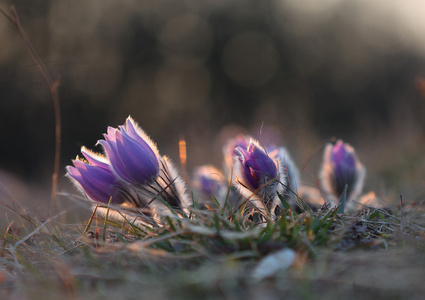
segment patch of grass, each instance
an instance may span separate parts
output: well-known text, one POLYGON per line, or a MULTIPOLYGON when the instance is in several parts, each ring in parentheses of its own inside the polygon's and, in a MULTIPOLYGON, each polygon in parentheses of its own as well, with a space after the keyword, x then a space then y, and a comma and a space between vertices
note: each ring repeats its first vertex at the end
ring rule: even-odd
POLYGON ((44 221, 11 208, 21 221, 9 224, 1 238, 0 299, 17 297, 32 299, 61 297, 65 299, 131 299, 138 298, 173 299, 262 298, 267 296, 273 299, 285 296, 303 299, 353 299, 372 295, 389 299, 416 295, 424 289, 417 281, 425 275, 424 233, 420 217, 424 209, 413 205, 407 206, 402 216, 396 214, 397 208, 380 209, 365 206, 354 214, 342 214, 339 207, 331 208, 324 206, 317 211, 306 209, 296 212, 287 204, 275 221, 267 220, 262 224, 255 223, 252 215, 223 208, 198 209, 196 205, 190 209, 190 219, 179 214, 153 219, 129 210, 119 212, 120 219, 110 217, 117 207, 106 207, 106 213, 99 215, 96 211, 86 223, 78 226, 65 224, 62 214, 44 221), (287 248, 293 249, 295 256, 292 265, 260 280, 253 280, 253 271, 264 257, 287 248))

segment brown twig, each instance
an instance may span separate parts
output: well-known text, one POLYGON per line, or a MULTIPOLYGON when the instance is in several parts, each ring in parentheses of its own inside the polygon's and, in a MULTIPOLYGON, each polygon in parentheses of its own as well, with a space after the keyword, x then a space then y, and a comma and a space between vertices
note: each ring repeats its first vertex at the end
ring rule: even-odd
POLYGON ((58 90, 59 84, 59 79, 53 79, 32 45, 29 40, 19 20, 15 7, 12 5, 10 9, 12 16, 8 14, 0 7, 0 11, 16 28, 27 50, 38 67, 49 86, 52 97, 54 110, 55 124, 55 144, 54 165, 54 169, 52 177, 51 201, 52 215, 53 215, 56 208, 56 194, 58 182, 58 177, 60 165, 60 156, 61 134, 61 124, 59 100, 58 90))
POLYGON ((404 223, 404 212, 403 203, 403 199, 401 191, 399 191, 400 203, 400 229, 403 234, 404 225, 403 227, 404 223))

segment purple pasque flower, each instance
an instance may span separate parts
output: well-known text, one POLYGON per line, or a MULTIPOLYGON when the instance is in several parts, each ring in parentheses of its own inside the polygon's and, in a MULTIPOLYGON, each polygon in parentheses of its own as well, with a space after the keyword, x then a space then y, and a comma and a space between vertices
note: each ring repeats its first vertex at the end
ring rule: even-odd
POLYGON ((150 140, 148 136, 140 129, 137 126, 132 119, 128 117, 124 126, 117 128, 108 127, 107 134, 104 135, 105 140, 98 141, 103 147, 109 160, 112 169, 116 175, 125 181, 134 184, 144 184, 159 174, 159 163, 158 159, 159 155, 156 146, 150 140))
POLYGON ((329 143, 325 148, 322 167, 320 175, 321 183, 324 190, 327 194, 332 195, 338 199, 340 198, 346 186, 347 186, 347 200, 355 199, 359 196, 362 190, 365 174, 365 169, 358 159, 354 149, 349 144, 345 143, 341 140, 337 140, 335 144, 329 143))
POLYGON ((249 188, 253 190, 256 190, 266 183, 278 177, 278 170, 276 164, 259 145, 251 141, 248 146, 246 150, 241 147, 238 147, 235 149, 237 156, 238 161, 239 159, 242 178, 249 188))
POLYGON ((238 207, 241 203, 242 199, 239 193, 233 187, 229 186, 229 182, 219 170, 213 166, 209 165, 206 165, 198 167, 194 170, 194 175, 192 183, 194 190, 198 197, 200 197, 200 202, 213 203, 215 198, 219 204, 221 208, 226 207, 233 209, 238 207))
POLYGON ((217 197, 221 196, 227 189, 227 184, 221 171, 210 165, 205 165, 203 166, 197 167, 194 171, 193 185, 203 196, 208 197, 214 196, 217 197))
POLYGON ((243 196, 250 200, 250 202, 264 214, 268 211, 271 211, 276 204, 276 191, 281 188, 277 181, 280 179, 280 168, 278 159, 271 158, 266 152, 263 147, 259 145, 257 141, 251 139, 246 149, 239 147, 236 148, 235 165, 234 169, 236 174, 236 177, 234 181, 243 196))
POLYGON ((179 173, 168 158, 160 155, 156 146, 149 137, 129 116, 125 124, 116 128, 109 127, 105 139, 98 142, 102 145, 105 151, 105 156, 96 154, 83 147, 82 152, 87 161, 75 160, 73 166, 67 167, 68 177, 80 188, 84 191, 91 200, 103 203, 108 203, 110 198, 113 204, 124 204, 130 207, 147 209, 156 214, 171 214, 169 207, 185 210, 191 203, 186 193, 186 187, 179 173))
POLYGON ((102 159, 96 157, 95 153, 90 153, 87 149, 83 148, 83 153, 86 158, 88 158, 89 164, 80 160, 73 160, 74 167, 70 166, 67 167, 67 176, 72 179, 77 186, 93 201, 107 204, 111 200, 111 204, 121 204, 124 199, 119 194, 117 188, 119 185, 113 173, 102 159))

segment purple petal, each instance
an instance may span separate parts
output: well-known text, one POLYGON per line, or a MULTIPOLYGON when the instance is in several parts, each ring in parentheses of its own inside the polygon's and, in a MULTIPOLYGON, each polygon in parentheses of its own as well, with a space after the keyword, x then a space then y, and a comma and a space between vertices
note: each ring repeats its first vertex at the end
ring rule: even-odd
POLYGON ((67 166, 67 168, 66 168, 69 175, 73 177, 73 178, 77 178, 81 177, 81 175, 77 168, 71 166, 67 166))
POLYGON ((105 140, 99 142, 103 147, 109 159, 111 166, 118 176, 131 183, 136 183, 143 184, 148 180, 157 175, 159 170, 159 165, 157 156, 153 150, 142 138, 137 132, 133 124, 129 118, 127 124, 128 132, 124 126, 120 126, 120 130, 110 127, 108 128, 108 132, 105 136, 104 134, 105 140))
POLYGON ((238 157, 242 164, 244 164, 247 159, 249 159, 250 155, 248 152, 248 151, 241 147, 236 147, 235 149, 235 153, 238 157))
POLYGON ((124 167, 118 154, 116 149, 116 145, 111 142, 107 140, 99 140, 98 143, 100 143, 104 149, 106 154, 107 155, 113 169, 115 171, 118 176, 125 180, 130 182, 131 178, 126 177, 126 172, 124 167))
POLYGON ((125 166, 128 177, 131 177, 134 181, 138 183, 143 184, 148 180, 157 175, 159 170, 159 165, 156 156, 146 143, 141 144, 132 139, 123 131, 123 143, 118 142, 117 146, 123 165, 125 166))
POLYGON ((126 129, 123 133, 123 134, 127 134, 127 136, 131 139, 135 140, 138 144, 144 147, 152 158, 152 160, 156 161, 158 160, 157 158, 158 152, 155 145, 150 141, 148 136, 145 136, 145 139, 141 135, 142 133, 137 132, 137 126, 134 122, 129 116, 126 121, 126 129), (148 141, 145 140, 146 138, 148 141))
POLYGON ((84 156, 91 165, 100 167, 106 169, 110 169, 109 164, 105 162, 106 161, 100 159, 101 157, 90 151, 84 147, 83 147, 81 151, 84 156))
POLYGON ((118 129, 108 126, 107 130, 107 134, 106 134, 111 141, 115 141, 116 139, 116 135, 118 131, 119 133, 118 129))
POLYGON ((126 119, 126 131, 130 137, 134 139, 138 142, 141 143, 145 143, 145 142, 141 136, 138 133, 136 129, 136 125, 135 125, 130 117, 126 119))
POLYGON ((258 177, 268 177, 268 181, 269 180, 277 176, 277 169, 276 165, 272 159, 261 149, 253 145, 251 145, 252 148, 250 149, 252 152, 251 158, 253 166, 252 166, 255 170, 258 177))
POLYGON ((74 163, 75 168, 71 167, 68 168, 69 176, 75 180, 81 187, 87 195, 92 200, 104 203, 108 203, 110 198, 117 192, 114 186, 115 184, 115 178, 111 171, 96 166, 92 166, 85 163, 77 160, 72 163, 74 163))
POLYGON ((234 139, 233 144, 233 155, 236 155, 236 148, 240 148, 247 149, 248 145, 247 137, 243 135, 239 135, 234 139))

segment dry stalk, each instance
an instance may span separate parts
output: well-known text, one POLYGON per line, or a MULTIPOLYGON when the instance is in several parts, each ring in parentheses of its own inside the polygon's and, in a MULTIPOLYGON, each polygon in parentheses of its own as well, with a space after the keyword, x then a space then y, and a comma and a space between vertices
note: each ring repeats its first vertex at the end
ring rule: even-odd
POLYGON ((51 202, 52 214, 53 216, 56 209, 56 194, 58 182, 58 177, 60 165, 60 155, 61 133, 61 124, 59 98, 58 91, 59 83, 59 79, 53 79, 32 45, 21 24, 20 23, 15 7, 12 5, 10 9, 11 15, 7 14, 1 7, 0 12, 15 26, 27 50, 35 63, 41 72, 45 80, 49 87, 53 102, 55 123, 55 144, 54 165, 54 169, 52 177, 51 202))

